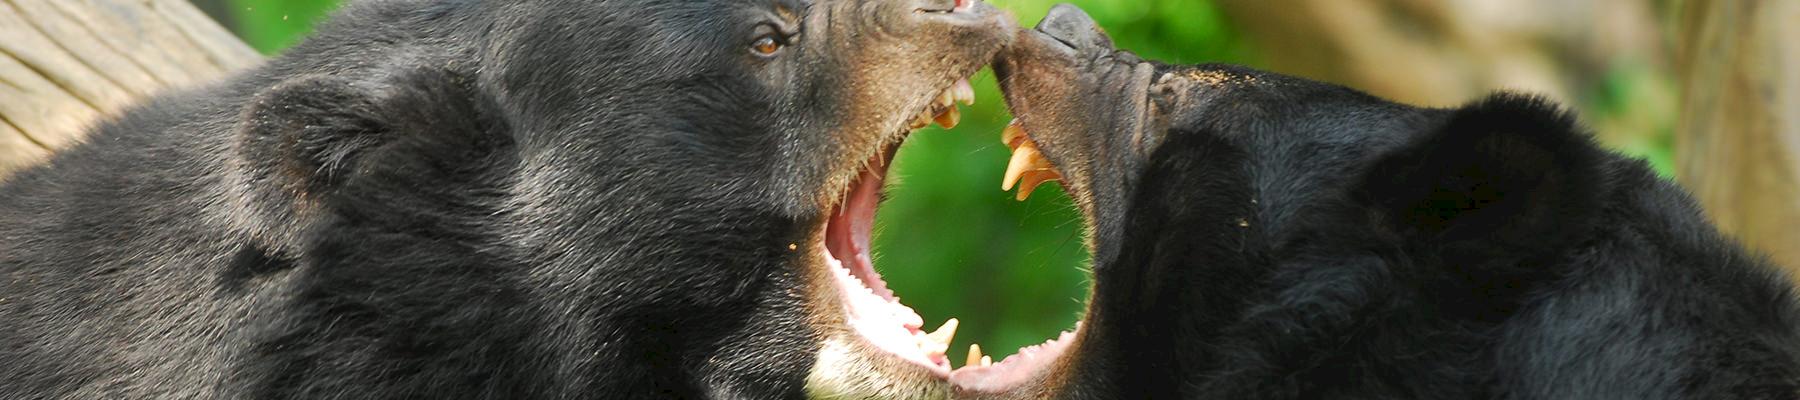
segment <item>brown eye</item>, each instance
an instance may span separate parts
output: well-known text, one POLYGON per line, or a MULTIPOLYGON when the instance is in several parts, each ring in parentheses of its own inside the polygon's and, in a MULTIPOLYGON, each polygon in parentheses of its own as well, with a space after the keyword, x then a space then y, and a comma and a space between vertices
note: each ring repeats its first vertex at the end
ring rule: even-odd
POLYGON ((763 56, 771 56, 781 49, 782 44, 774 38, 769 36, 765 36, 756 40, 751 46, 751 50, 758 55, 763 56))

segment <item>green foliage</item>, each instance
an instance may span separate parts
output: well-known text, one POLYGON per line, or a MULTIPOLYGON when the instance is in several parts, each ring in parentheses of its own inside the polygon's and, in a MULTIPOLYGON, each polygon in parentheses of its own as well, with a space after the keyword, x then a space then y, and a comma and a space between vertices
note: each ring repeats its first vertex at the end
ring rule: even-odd
POLYGON ((338 0, 290 0, 280 1, 258 0, 228 0, 232 20, 236 22, 232 28, 235 32, 254 48, 266 54, 272 54, 293 44, 310 32, 312 25, 338 4, 338 0))
MULTIPOLYGON (((877 264, 892 287, 932 325, 952 316, 963 320, 958 343, 982 343, 989 353, 1002 356, 1071 328, 1082 312, 1087 293, 1087 257, 1080 218, 1060 189, 1047 184, 1025 203, 998 189, 1009 151, 999 143, 999 131, 1010 121, 991 73, 984 71, 974 79, 980 103, 965 109, 964 124, 951 131, 929 129, 916 133, 899 154, 884 204, 878 212, 875 244, 877 264)), ((1196 0, 1076 0, 1076 4, 1089 11, 1121 45, 1146 56, 1176 62, 1244 62, 1244 50, 1209 2, 1196 0)), ((238 33, 259 50, 271 53, 290 45, 310 31, 310 24, 335 6, 337 0, 231 0, 238 33)), ((1033 25, 1053 5, 1067 0, 992 0, 997 6, 1014 12, 1025 26, 1033 25)), ((953 358, 960 358, 961 349, 952 351, 953 358)))
POLYGON ((1658 86, 1652 81, 1659 78, 1641 62, 1621 62, 1606 73, 1594 87, 1588 89, 1587 110, 1594 112, 1584 117, 1590 120, 1614 121, 1629 125, 1613 129, 1633 134, 1625 135, 1602 136, 1606 145, 1627 155, 1643 159, 1664 178, 1674 179, 1674 131, 1675 122, 1673 113, 1655 113, 1647 110, 1659 109, 1656 100, 1669 98, 1667 94, 1645 93, 1658 86))

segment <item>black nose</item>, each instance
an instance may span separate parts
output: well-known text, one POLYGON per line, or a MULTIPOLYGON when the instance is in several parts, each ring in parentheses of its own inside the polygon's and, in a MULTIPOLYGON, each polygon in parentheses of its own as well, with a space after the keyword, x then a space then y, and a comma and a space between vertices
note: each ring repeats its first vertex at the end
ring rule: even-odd
POLYGON ((1078 7, 1071 4, 1063 3, 1053 7, 1037 26, 1036 29, 1078 49, 1086 49, 1098 47, 1109 49, 1113 47, 1110 39, 1091 17, 1078 7))

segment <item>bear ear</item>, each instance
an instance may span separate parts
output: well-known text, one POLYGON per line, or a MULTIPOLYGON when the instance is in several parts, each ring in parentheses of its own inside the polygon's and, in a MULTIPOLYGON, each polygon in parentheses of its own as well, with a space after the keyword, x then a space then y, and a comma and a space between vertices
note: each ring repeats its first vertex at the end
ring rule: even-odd
POLYGON ((475 120, 478 113, 460 81, 445 72, 415 71, 383 75, 379 78, 359 80, 332 75, 311 75, 289 78, 256 94, 242 110, 239 130, 233 146, 248 176, 304 197, 334 189, 356 172, 375 168, 379 161, 371 159, 378 148, 400 141, 417 140, 421 136, 435 136, 435 141, 464 135, 481 127, 475 120))
POLYGON ((292 192, 304 194, 324 190, 354 168, 359 154, 382 143, 389 128, 380 113, 381 95, 370 85, 339 77, 316 75, 292 78, 257 93, 243 111, 236 146, 239 156, 254 173, 292 192))
POLYGON ((1362 189, 1376 208, 1401 230, 1446 242, 1509 246, 1552 246, 1585 231, 1599 213, 1600 195, 1606 191, 1602 168, 1603 152, 1578 126, 1572 116, 1548 101, 1534 97, 1503 93, 1494 95, 1454 110, 1445 123, 1377 161, 1364 179, 1362 189))

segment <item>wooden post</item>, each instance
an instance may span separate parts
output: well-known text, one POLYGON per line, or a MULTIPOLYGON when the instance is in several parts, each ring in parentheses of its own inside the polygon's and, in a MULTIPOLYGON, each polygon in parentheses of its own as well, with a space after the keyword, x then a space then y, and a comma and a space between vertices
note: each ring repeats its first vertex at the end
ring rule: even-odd
POLYGON ((0 0, 0 180, 14 170, 43 161, 51 152, 79 142, 89 125, 160 89, 216 80, 260 61, 261 56, 185 0, 0 0))
POLYGON ((1800 2, 1786 1, 1745 0, 1741 1, 1689 1, 1680 11, 1680 72, 1683 100, 1676 147, 1680 181, 1692 190, 1707 209, 1710 217, 1729 233, 1766 252, 1800 277, 1800 2))

